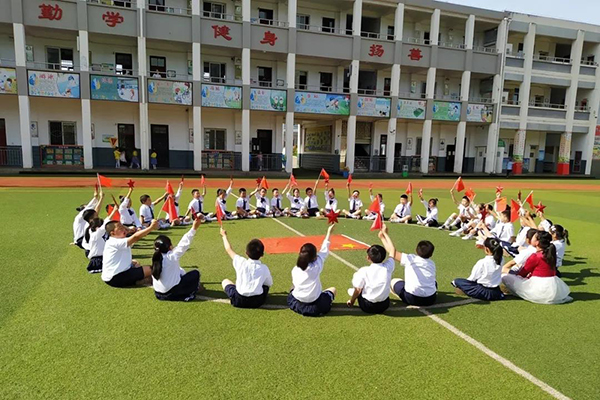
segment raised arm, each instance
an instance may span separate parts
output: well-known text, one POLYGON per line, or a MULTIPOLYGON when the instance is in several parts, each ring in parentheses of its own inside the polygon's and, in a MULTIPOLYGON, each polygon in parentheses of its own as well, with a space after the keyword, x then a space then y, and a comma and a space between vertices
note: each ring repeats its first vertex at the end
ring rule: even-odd
POLYGON ((194 220, 192 227, 182 238, 179 242, 177 246, 173 250, 173 255, 178 259, 182 257, 189 248, 191 244, 192 240, 201 224, 203 219, 202 218, 198 218, 194 220))
POLYGON ((202 198, 203 197, 205 197, 207 192, 206 186, 206 182, 203 186, 202 198))
POLYGON ((394 257, 395 258, 396 253, 396 249, 390 237, 389 237, 387 225, 383 224, 383 226, 378 235, 390 257, 394 257))
POLYGON ((157 229, 158 229, 158 221, 156 220, 152 220, 152 221, 148 227, 144 229, 139 231, 133 235, 128 238, 127 241, 128 246, 130 247, 137 242, 146 236, 151 232, 157 229))
POLYGON ((260 189, 260 184, 257 184, 256 188, 247 196, 250 198, 252 198, 260 189))
POLYGON ((411 190, 409 204, 411 207, 413 204, 413 194, 411 190))
POLYGON ((457 205, 459 204, 456 200, 454 193, 454 189, 453 187, 450 191, 452 201, 457 205))
POLYGON ((233 259, 237 256, 237 255, 233 249, 232 248, 230 243, 228 239, 227 232, 222 228, 221 227, 220 232, 220 233, 222 237, 225 250, 232 260, 233 259))
POLYGON ((95 213, 99 213, 104 197, 104 192, 100 192, 100 196, 98 201, 94 208, 94 210, 97 212, 95 213))
POLYGON ((152 202, 153 205, 155 205, 159 203, 165 199, 166 199, 169 194, 170 193, 165 192, 161 197, 152 202))
POLYGON ((349 182, 348 181, 346 185, 348 193, 348 198, 351 198, 351 186, 349 182))
POLYGON ((317 188, 320 178, 320 174, 319 176, 316 180, 313 188, 313 193, 316 193, 317 188))
MULTIPOLYGON (((118 210, 119 209, 118 202, 117 204, 116 202, 116 200, 112 210, 110 214, 108 214, 107 219, 110 221, 112 221, 112 219, 118 210)), ((115 200, 114 198, 114 196, 113 195, 113 200, 115 200)))

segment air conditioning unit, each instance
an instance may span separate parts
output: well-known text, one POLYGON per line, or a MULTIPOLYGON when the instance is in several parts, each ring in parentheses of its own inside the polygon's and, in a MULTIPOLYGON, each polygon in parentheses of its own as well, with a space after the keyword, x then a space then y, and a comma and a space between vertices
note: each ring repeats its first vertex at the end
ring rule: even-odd
POLYGON ((506 48, 506 53, 508 54, 512 54, 513 48, 513 44, 511 43, 507 43, 506 48))

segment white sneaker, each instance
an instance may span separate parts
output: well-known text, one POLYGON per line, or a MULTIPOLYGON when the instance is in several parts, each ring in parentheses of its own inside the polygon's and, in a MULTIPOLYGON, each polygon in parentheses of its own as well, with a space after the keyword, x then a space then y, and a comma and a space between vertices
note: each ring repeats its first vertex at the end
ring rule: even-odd
POLYGON ((446 225, 441 225, 443 226, 438 227, 438 230, 442 230, 447 229, 446 225))
POLYGON ((459 237, 461 232, 459 231, 455 231, 457 232, 453 232, 448 235, 454 237, 459 237))
POLYGON ((354 288, 349 288, 347 291, 348 294, 351 298, 354 293, 354 288))
POLYGON ((468 235, 463 237, 462 236, 462 240, 469 240, 473 238, 473 237, 472 235, 468 235))

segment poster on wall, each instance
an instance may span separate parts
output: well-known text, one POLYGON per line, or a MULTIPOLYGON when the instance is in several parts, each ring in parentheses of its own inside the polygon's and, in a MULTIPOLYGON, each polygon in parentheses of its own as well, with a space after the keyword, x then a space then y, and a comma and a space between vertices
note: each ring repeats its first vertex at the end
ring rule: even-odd
POLYGON ((242 88, 240 87, 219 85, 213 85, 203 84, 201 95, 202 97, 201 102, 203 107, 215 107, 220 108, 241 109, 242 105, 242 88))
POLYGON ((306 92, 297 92, 294 100, 295 108, 295 112, 306 113, 328 114, 341 115, 350 115, 350 96, 348 95, 318 93, 306 92))
POLYGON ((148 79, 148 101, 152 103, 173 104, 188 105, 192 105, 192 83, 188 82, 164 80, 148 79))
POLYGON ((593 152, 593 160, 600 160, 600 126, 599 124, 596 128, 594 141, 593 152))
POLYGON ((467 122, 476 122, 491 123, 493 115, 493 106, 490 106, 482 104, 468 104, 467 109, 467 122))
POLYGON ((425 120, 425 113, 427 104, 425 100, 412 100, 398 99, 397 110, 398 118, 425 120))
POLYGON ((90 79, 91 89, 91 99, 96 100, 108 100, 119 101, 138 102, 139 89, 137 78, 132 78, 96 75, 91 75, 90 79))
POLYGON ((461 103, 457 102, 452 102, 434 101, 433 108, 433 120, 450 121, 460 121, 461 103))
POLYGON ((309 153, 331 153, 332 145, 332 131, 331 126, 319 126, 317 127, 310 127, 305 129, 304 152, 309 153))
POLYGON ((80 98, 80 82, 78 74, 28 70, 28 87, 30 96, 56 97, 71 98, 80 98))
POLYGON ((357 115, 361 116, 382 117, 389 118, 390 114, 391 103, 391 99, 387 98, 374 97, 358 96, 358 100, 357 105, 358 109, 357 111, 357 115))
POLYGON ((17 87, 16 70, 12 68, 0 68, 0 94, 17 94, 17 87))
POLYGON ((41 153, 41 162, 42 166, 68 166, 83 167, 83 148, 80 146, 55 146, 49 145, 40 147, 41 153))
POLYGON ((284 90, 260 89, 252 87, 250 95, 250 108, 253 110, 276 111, 286 111, 287 99, 287 92, 284 90))

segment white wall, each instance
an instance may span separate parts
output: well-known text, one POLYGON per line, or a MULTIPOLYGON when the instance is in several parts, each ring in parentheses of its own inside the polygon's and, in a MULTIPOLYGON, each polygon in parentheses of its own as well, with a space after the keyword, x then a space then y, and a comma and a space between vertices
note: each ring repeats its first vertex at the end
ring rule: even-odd
MULTIPOLYGON (((132 54, 132 66, 133 70, 137 71, 138 67, 137 46, 132 46, 125 44, 119 44, 117 39, 115 43, 109 44, 98 43, 90 42, 89 45, 91 54, 90 69, 91 71, 91 64, 98 64, 107 63, 115 66, 115 53, 132 54)), ((169 62, 167 59, 167 66, 169 62)))
MULTIPOLYGON (((46 52, 46 47, 55 47, 71 49, 73 50, 74 65, 79 67, 79 53, 77 50, 77 41, 74 33, 72 40, 59 40, 51 38, 42 38, 30 36, 26 36, 26 45, 33 45, 34 55, 34 63, 47 63, 46 52)), ((43 67, 42 65, 36 64, 37 69, 43 67)))
POLYGON ((178 79, 184 79, 191 78, 191 75, 188 75, 188 59, 192 60, 191 53, 191 48, 189 52, 185 51, 169 51, 153 48, 151 43, 148 43, 146 52, 148 69, 150 70, 150 56, 166 57, 166 70, 175 70, 178 79))
MULTIPOLYGON (((338 68, 335 66, 327 66, 323 65, 321 66, 313 64, 305 63, 296 63, 296 71, 304 71, 308 73, 308 85, 310 90, 314 90, 319 87, 320 83, 320 72, 328 72, 333 74, 333 79, 334 91, 342 91, 342 87, 337 87, 336 83, 338 82, 338 68)), ((342 81, 343 83, 343 76, 342 81)))
POLYGON ((7 142, 7 146, 20 145, 21 143, 19 121, 18 96, 14 95, 0 95, 0 119, 5 119, 7 142))
POLYGON ((15 60, 14 45, 12 38, 9 34, 2 33, 0 36, 0 59, 7 60, 15 60))
POLYGON ((83 145, 82 125, 81 118, 81 101, 77 99, 64 99, 52 98, 30 97, 30 121, 38 121, 38 131, 39 139, 32 138, 32 146, 42 145, 46 145, 50 143, 49 136, 49 121, 75 122, 77 131, 77 145, 83 145))
POLYGON ((91 101, 91 120, 94 125, 95 137, 93 143, 93 147, 104 148, 108 148, 113 147, 108 143, 102 142, 103 135, 110 135, 113 137, 118 137, 117 124, 133 124, 135 132, 135 146, 139 149, 141 145, 140 138, 139 113, 139 107, 138 103, 133 103, 110 101, 91 101))
POLYGON ((297 10, 297 14, 310 16, 310 25, 318 26, 322 26, 322 17, 335 18, 335 28, 340 28, 345 26, 345 13, 344 16, 344 20, 342 22, 341 16, 341 12, 333 7, 326 4, 326 2, 322 2, 324 3, 318 5, 318 8, 313 6, 313 4, 307 5, 309 4, 298 4, 297 10))
POLYGON ((213 108, 202 108, 202 129, 225 129, 227 133, 226 144, 226 151, 241 151, 241 145, 235 145, 235 131, 238 130, 241 132, 241 111, 213 108))
POLYGON ((189 130, 192 126, 189 121, 188 112, 192 113, 192 108, 183 106, 173 105, 165 105, 149 104, 149 124, 169 125, 169 150, 193 150, 193 144, 189 143, 189 130))

